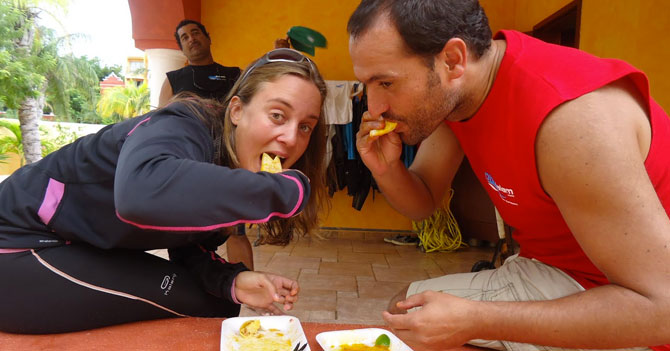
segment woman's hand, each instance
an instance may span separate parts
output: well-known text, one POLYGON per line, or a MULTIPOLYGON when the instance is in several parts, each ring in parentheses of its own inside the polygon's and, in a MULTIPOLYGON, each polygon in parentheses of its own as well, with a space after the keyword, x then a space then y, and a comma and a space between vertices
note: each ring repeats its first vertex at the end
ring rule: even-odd
POLYGON ((278 303, 283 304, 284 312, 292 309, 294 304, 298 298, 299 287, 297 281, 274 274, 261 272, 244 271, 238 274, 235 281, 235 294, 237 299, 241 302, 255 309, 262 309, 266 310, 272 314, 283 314, 283 311, 278 308, 274 303, 278 303))

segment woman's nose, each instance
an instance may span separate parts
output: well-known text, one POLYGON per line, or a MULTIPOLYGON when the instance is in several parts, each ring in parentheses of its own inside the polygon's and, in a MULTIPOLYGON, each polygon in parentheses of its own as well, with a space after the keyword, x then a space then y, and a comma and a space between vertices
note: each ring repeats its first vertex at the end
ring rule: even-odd
POLYGON ((278 135, 278 140, 288 146, 292 146, 296 145, 298 136, 298 126, 288 123, 284 125, 279 136, 278 135))

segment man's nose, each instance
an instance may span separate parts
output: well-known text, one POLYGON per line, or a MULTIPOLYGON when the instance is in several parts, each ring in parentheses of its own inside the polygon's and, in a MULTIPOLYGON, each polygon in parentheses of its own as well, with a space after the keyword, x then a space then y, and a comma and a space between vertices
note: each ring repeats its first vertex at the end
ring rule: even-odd
POLYGON ((389 106, 386 100, 381 92, 377 92, 376 89, 368 89, 367 96, 367 102, 368 110, 372 117, 378 117, 388 110, 389 106))

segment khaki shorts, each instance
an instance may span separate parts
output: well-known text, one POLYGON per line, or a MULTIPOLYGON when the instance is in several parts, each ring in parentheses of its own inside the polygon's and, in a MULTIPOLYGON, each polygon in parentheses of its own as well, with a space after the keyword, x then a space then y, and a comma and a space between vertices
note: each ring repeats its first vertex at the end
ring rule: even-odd
MULTIPOLYGON (((407 297, 427 290, 439 291, 472 300, 481 301, 531 301, 556 299, 562 297, 584 291, 582 286, 561 270, 545 264, 539 261, 514 255, 508 258, 500 268, 493 270, 486 270, 478 272, 453 274, 426 280, 414 282, 408 288, 407 297)), ((470 340, 470 344, 477 346, 501 350, 527 351, 544 350, 567 350, 559 348, 504 341, 470 340)), ((624 350, 651 350, 648 348, 632 348, 624 350)))

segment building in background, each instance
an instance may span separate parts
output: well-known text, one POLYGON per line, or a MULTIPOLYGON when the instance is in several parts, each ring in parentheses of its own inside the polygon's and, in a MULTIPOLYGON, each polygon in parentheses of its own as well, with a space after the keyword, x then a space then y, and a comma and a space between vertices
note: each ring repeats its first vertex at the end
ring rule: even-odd
POLYGON ((112 72, 100 82, 100 94, 103 94, 105 90, 111 88, 119 86, 124 86, 125 82, 113 72, 112 72))
POLYGON ((146 55, 143 57, 132 56, 127 58, 127 61, 125 75, 125 82, 128 84, 134 84, 138 86, 147 81, 148 72, 147 65, 147 60, 146 55))

